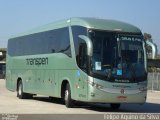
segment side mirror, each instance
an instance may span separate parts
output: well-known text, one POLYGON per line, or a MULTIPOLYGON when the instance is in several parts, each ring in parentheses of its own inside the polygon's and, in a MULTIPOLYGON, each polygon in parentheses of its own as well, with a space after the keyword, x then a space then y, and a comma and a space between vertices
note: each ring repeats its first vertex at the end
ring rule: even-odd
POLYGON ((87 46, 87 54, 88 56, 92 56, 93 54, 93 46, 92 42, 87 36, 83 35, 79 35, 78 37, 85 41, 87 46))
POLYGON ((155 44, 147 40, 146 39, 146 44, 152 48, 152 54, 151 59, 156 59, 157 53, 158 52, 157 47, 155 44))

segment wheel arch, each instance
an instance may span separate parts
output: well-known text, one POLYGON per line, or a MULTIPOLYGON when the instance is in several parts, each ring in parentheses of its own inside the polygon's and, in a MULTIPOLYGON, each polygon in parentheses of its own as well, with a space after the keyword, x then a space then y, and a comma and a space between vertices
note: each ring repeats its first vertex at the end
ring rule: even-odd
POLYGON ((65 79, 63 81, 62 79, 61 86, 61 93, 60 91, 61 98, 64 98, 64 92, 66 88, 66 85, 69 84, 70 85, 71 93, 71 98, 73 94, 72 85, 73 84, 69 81, 71 80, 65 79))

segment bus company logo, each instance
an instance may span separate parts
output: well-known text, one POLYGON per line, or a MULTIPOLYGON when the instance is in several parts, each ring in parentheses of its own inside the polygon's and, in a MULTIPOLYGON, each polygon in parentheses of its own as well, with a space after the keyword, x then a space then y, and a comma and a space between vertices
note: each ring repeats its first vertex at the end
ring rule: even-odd
POLYGON ((38 66, 43 65, 48 65, 48 57, 44 58, 27 58, 26 60, 26 64, 29 65, 34 65, 38 66))

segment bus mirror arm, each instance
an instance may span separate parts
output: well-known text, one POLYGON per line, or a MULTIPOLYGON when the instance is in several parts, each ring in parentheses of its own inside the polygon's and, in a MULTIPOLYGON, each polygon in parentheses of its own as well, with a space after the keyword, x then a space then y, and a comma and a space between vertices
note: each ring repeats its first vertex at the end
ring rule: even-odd
POLYGON ((78 37, 85 41, 87 46, 87 55, 91 57, 93 54, 93 45, 91 39, 84 35, 79 35, 78 37))

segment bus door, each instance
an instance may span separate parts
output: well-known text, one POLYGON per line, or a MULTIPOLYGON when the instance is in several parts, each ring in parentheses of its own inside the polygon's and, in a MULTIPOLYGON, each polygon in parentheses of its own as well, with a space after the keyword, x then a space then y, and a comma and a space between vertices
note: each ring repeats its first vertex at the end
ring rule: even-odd
POLYGON ((79 48, 78 63, 81 70, 77 70, 77 75, 79 76, 78 79, 79 94, 79 99, 83 101, 83 100, 87 99, 87 89, 88 91, 87 82, 88 78, 87 71, 87 62, 86 47, 86 43, 81 43, 79 44, 79 48))

